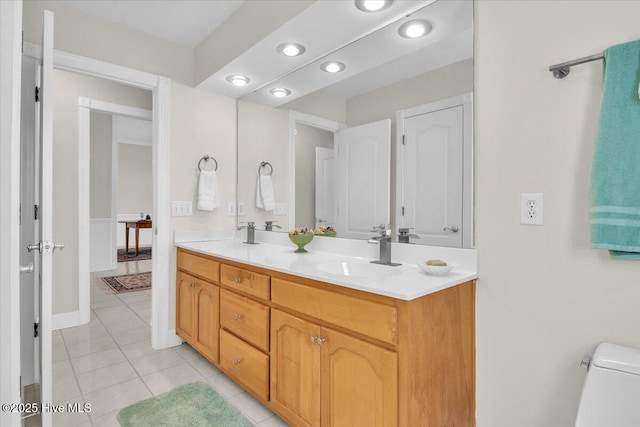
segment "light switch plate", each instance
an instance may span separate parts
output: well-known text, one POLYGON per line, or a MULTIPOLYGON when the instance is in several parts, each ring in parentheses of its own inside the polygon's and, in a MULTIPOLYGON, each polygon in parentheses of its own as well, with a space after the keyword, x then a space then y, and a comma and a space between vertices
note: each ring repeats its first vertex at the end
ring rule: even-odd
POLYGON ((279 202, 277 203, 275 203, 274 211, 274 215, 279 215, 283 216, 287 215, 287 203, 279 202))
POLYGON ((192 201, 171 201, 172 211, 172 216, 176 217, 177 216, 192 216, 192 201))
POLYGON ((237 204, 238 209, 237 210, 238 216, 244 216, 245 214, 245 203, 243 202, 238 202, 238 206, 237 204))
POLYGON ((235 216, 236 214, 236 203, 234 202, 228 202, 228 207, 227 212, 228 216, 235 216))
POLYGON ((543 225, 543 210, 544 206, 543 199, 543 193, 521 193, 521 224, 526 225, 543 225))

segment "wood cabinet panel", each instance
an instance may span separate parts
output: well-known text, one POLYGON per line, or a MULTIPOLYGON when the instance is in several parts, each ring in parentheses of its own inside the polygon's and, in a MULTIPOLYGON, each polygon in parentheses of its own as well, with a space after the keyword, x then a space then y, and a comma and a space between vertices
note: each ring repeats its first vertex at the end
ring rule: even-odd
POLYGON ((195 294, 196 319, 195 330, 195 347, 201 354, 214 363, 218 363, 219 323, 219 309, 220 291, 218 287, 201 280, 196 281, 195 294))
POLYGON ((226 373, 246 388, 265 400, 269 400, 269 356, 256 349, 223 329, 220 332, 220 366, 226 373))
POLYGON ((220 264, 212 259, 192 254, 178 249, 177 260, 178 268, 182 269, 194 274, 214 283, 218 283, 220 274, 220 264))
POLYGON ((269 352, 269 326, 270 310, 269 306, 260 303, 226 290, 222 290, 220 302, 220 323, 222 327, 232 332, 265 352, 269 352))
POLYGON ((194 304, 195 296, 194 285, 197 279, 195 277, 178 270, 176 288, 177 292, 176 307, 176 330, 177 334, 190 343, 195 340, 195 321, 194 304))
POLYGON ((280 279, 272 278, 272 301, 309 316, 314 317, 392 344, 397 344, 398 339, 397 334, 398 323, 396 307, 391 306, 380 303, 296 283, 280 279))
POLYGON ((295 425, 316 427, 320 425, 320 346, 310 337, 320 337, 320 327, 275 309, 272 312, 271 390, 271 401, 273 408, 283 413, 287 418, 295 421, 295 425))
POLYGON ((220 269, 220 282, 224 285, 244 293, 266 300, 270 300, 270 277, 268 276, 232 266, 223 264, 220 269))
POLYGON ((343 426, 358 427, 394 427, 398 425, 398 383, 397 354, 377 346, 323 327, 320 334, 323 339, 321 361, 322 427, 339 427, 343 426))

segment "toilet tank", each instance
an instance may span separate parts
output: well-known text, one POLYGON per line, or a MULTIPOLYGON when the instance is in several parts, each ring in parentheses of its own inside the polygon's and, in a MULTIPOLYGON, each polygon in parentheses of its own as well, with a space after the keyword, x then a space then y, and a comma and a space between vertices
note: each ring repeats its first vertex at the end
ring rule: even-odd
POLYGON ((596 349, 592 358, 584 383, 575 427, 640 427, 640 350, 608 343, 600 343, 596 349))

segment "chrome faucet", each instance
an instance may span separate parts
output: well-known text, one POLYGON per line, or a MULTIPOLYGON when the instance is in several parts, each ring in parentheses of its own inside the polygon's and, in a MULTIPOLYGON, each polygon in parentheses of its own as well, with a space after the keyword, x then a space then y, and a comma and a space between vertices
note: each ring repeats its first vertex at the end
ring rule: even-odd
POLYGON ((273 231, 273 226, 279 229, 283 228, 280 226, 273 223, 276 221, 265 221, 265 231, 273 231))
POLYGON ((410 234, 409 232, 410 228, 399 228, 398 241, 400 243, 410 244, 414 244, 410 242, 410 238, 415 238, 420 239, 420 236, 416 234, 410 234))
POLYGON ((387 228, 384 224, 379 225, 381 226, 374 227, 372 231, 379 232, 380 234, 368 240, 368 243, 380 245, 380 251, 379 260, 370 262, 373 263, 391 266, 398 266, 402 264, 396 263, 391 262, 391 230, 387 228))
POLYGON ((246 226, 240 226, 239 229, 246 228, 247 230, 247 241, 243 242, 243 243, 250 244, 258 244, 255 240, 255 223, 253 222, 248 222, 246 226))

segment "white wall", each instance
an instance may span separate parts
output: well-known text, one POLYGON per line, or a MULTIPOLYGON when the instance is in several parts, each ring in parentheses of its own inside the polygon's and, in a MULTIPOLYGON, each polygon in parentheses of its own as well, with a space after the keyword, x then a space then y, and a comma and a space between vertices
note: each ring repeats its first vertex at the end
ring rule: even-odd
MULTIPOLYGON (((315 228, 315 194, 316 176, 315 172, 316 158, 316 147, 334 148, 334 133, 307 125, 301 124, 296 124, 296 140, 295 144, 296 160, 296 178, 295 193, 296 191, 295 222, 296 226, 302 226, 315 228)), ((285 229, 286 225, 281 224, 285 229)))
POLYGON ((639 264, 628 261, 611 261, 606 252, 589 248, 589 175, 601 97, 602 62, 575 66, 567 78, 556 81, 548 71, 549 65, 601 52, 609 46, 639 38, 640 1, 476 1, 475 148, 476 152, 476 240, 480 263, 480 279, 477 285, 477 422, 478 427, 549 427, 573 425, 585 371, 578 367, 579 360, 603 340, 640 348, 640 295, 639 264), (545 192, 544 227, 520 226, 519 198, 521 192, 545 192))
POLYGON ((93 112, 90 113, 90 218, 111 218, 112 181, 112 116, 108 114, 104 114, 93 112))

